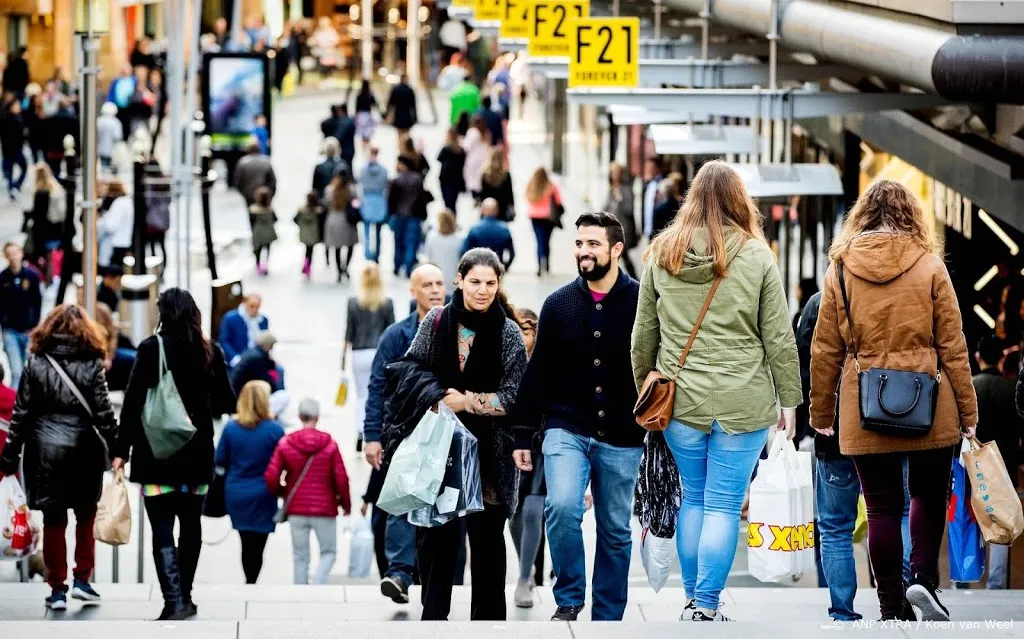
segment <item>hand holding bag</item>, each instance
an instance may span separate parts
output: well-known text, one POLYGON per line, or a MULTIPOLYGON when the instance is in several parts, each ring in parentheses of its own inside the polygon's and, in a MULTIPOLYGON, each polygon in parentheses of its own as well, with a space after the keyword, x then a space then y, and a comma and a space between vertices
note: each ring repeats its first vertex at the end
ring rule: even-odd
POLYGON ((98 541, 114 546, 126 545, 130 541, 132 526, 132 520, 128 492, 125 482, 123 467, 114 473, 114 481, 104 487, 98 505, 94 525, 94 538, 98 541))
POLYGON ((967 473, 963 459, 963 453, 970 450, 970 443, 964 439, 961 448, 961 454, 952 460, 952 486, 947 515, 948 553, 950 576, 951 581, 965 583, 980 582, 985 573, 986 547, 979 524, 971 505, 971 490, 967 478, 967 473))
MULTIPOLYGON (((642 385, 633 411, 637 424, 649 431, 663 431, 667 429, 673 415, 676 380, 683 369, 687 357, 715 295, 724 278, 719 277, 715 279, 696 320, 693 329, 681 354, 675 374, 670 378, 663 375, 655 368, 647 376, 642 385)), ((740 244, 741 251, 746 238, 740 244)))
POLYGON ((392 515, 400 516, 422 507, 435 505, 441 489, 451 448, 455 425, 460 422, 451 410, 441 401, 436 412, 427 409, 413 431, 400 442, 388 466, 382 488, 376 504, 382 510, 392 515))
POLYGON ((970 449, 962 454, 966 471, 971 483, 971 505, 986 542, 1008 545, 1013 543, 1024 531, 1024 514, 1020 498, 1014 488, 1002 457, 995 442, 982 443, 974 437, 968 440, 970 449))
POLYGON ((840 261, 837 266, 838 281, 850 329, 850 344, 858 377, 860 411, 862 428, 885 435, 906 436, 926 436, 932 428, 941 377, 941 364, 937 364, 937 372, 935 377, 925 373, 892 369, 872 368, 863 372, 859 362, 854 332, 854 324, 846 288, 843 265, 840 261))

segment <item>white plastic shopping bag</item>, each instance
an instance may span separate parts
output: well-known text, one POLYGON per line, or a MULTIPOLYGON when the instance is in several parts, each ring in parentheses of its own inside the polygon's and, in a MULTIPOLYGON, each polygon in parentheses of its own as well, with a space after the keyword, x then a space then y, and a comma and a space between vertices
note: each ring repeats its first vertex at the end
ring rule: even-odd
POLYGON ((32 556, 37 550, 42 539, 42 531, 37 518, 33 517, 28 507, 26 496, 16 476, 6 476, 0 482, 0 559, 17 560, 32 556))
POLYGON ((357 517, 352 531, 348 574, 349 578, 365 578, 369 576, 374 554, 374 539, 370 517, 357 517))
POLYGON ((675 537, 664 538, 655 536, 649 529, 644 529, 641 535, 641 557, 643 566, 647 575, 649 584, 656 593, 666 584, 676 553, 676 546, 675 537))
POLYGON ((815 570, 813 496, 810 453, 797 451, 794 444, 779 432, 771 444, 768 458, 759 462, 758 473, 750 488, 748 539, 748 560, 750 573, 762 582, 774 582, 815 570))

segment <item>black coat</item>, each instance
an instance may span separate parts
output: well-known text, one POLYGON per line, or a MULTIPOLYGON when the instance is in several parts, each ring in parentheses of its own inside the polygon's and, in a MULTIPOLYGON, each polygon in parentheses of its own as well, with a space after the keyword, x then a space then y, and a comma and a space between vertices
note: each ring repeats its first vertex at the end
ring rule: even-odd
POLYGON ((9 114, 0 120, 0 150, 5 158, 14 158, 21 152, 26 141, 26 137, 27 129, 21 114, 9 114))
POLYGON ((674 198, 669 198, 657 204, 653 209, 652 230, 652 237, 655 236, 672 223, 679 209, 679 202, 674 198))
POLYGON ((232 387, 236 396, 240 393, 242 388, 250 381, 263 381, 270 384, 273 389, 276 385, 271 373, 276 369, 276 363, 264 349, 257 345, 243 353, 241 357, 229 373, 232 387))
POLYGON ((401 441, 413 431, 426 411, 443 399, 446 391, 434 375, 420 366, 417 362, 409 359, 401 359, 385 366, 385 375, 386 379, 384 424, 381 436, 381 443, 384 448, 384 464, 387 465, 401 441))
POLYGON ((213 473, 214 447, 213 418, 235 412, 235 397, 229 382, 223 352, 215 344, 212 362, 205 369, 197 351, 178 335, 163 335, 166 359, 182 401, 197 431, 188 444, 166 460, 154 459, 142 426, 142 413, 148 390, 157 386, 159 361, 158 339, 152 335, 139 345, 136 361, 125 394, 118 437, 115 447, 115 456, 131 460, 131 480, 137 483, 179 486, 196 486, 210 483, 213 473))
POLYGON ((395 86, 392 90, 387 107, 387 112, 393 112, 393 119, 391 123, 395 128, 405 130, 410 129, 418 122, 417 113, 416 96, 414 91, 409 85, 402 83, 395 86))
POLYGON ((319 163, 314 169, 312 183, 312 188, 322 199, 326 188, 340 171, 350 171, 349 165, 342 160, 335 158, 326 158, 323 162, 319 163))
POLYGON ((10 91, 20 96, 25 90, 29 82, 29 70, 27 61, 22 57, 15 57, 9 61, 7 68, 4 70, 2 84, 4 91, 10 91))
MULTIPOLYGON (((795 331, 795 336, 799 359, 804 401, 798 409, 798 416, 802 419, 808 419, 810 383, 810 366, 811 356, 810 351, 821 302, 821 292, 817 292, 809 298, 800 314, 795 331)), ((817 457, 825 459, 833 459, 841 456, 839 448, 839 422, 838 417, 833 425, 834 431, 834 436, 827 436, 814 432, 814 450, 817 457)))
POLYGON ((1017 470, 1022 433, 1022 422, 1015 409, 1015 385, 1013 381, 1005 379, 996 367, 982 371, 972 378, 977 397, 978 411, 977 438, 984 444, 995 440, 1014 486, 1018 486, 1018 474, 1017 470))
POLYGON ((480 196, 481 201, 491 198, 495 199, 498 205, 498 219, 504 221, 511 221, 515 216, 515 211, 514 192, 510 173, 506 171, 501 181, 497 184, 489 184, 485 177, 482 181, 482 186, 480 196))
POLYGON ((58 362, 90 405, 92 418, 42 353, 28 356, 19 387, 7 441, 0 459, 0 472, 7 474, 15 470, 24 448, 24 466, 29 508, 37 510, 87 509, 97 503, 102 485, 102 475, 107 465, 107 450, 116 440, 117 424, 109 399, 101 352, 84 347, 69 336, 55 335, 44 347, 44 351, 58 362))

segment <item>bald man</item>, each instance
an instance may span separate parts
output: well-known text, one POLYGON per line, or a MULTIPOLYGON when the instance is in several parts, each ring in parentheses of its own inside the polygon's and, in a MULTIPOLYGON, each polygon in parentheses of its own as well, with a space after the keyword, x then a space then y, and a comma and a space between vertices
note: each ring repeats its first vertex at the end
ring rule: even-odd
MULTIPOLYGON (((415 302, 415 312, 388 327, 380 338, 372 366, 365 412, 364 431, 364 455, 376 472, 380 470, 383 450, 380 442, 384 413, 385 366, 403 357, 413 340, 420 322, 430 309, 445 304, 445 287, 443 273, 437 266, 426 264, 415 268, 410 277, 410 292, 415 302)), ((379 517, 386 516, 385 551, 387 562, 387 569, 381 583, 381 592, 397 603, 408 603, 408 589, 412 582, 412 572, 415 567, 415 531, 405 516, 398 517, 387 515, 374 508, 374 519, 380 521, 374 528, 385 526, 379 517)), ((376 501, 372 493, 378 491, 381 481, 375 482, 371 477, 371 486, 379 486, 376 490, 368 489, 365 501, 376 501)))
POLYGON ((230 367, 236 365, 244 353, 255 345, 255 339, 258 334, 269 329, 269 319, 260 313, 262 298, 257 294, 250 294, 244 298, 238 308, 227 313, 221 321, 219 332, 219 343, 224 352, 225 358, 230 367))
POLYGON ((498 219, 498 202, 493 198, 487 198, 482 203, 480 209, 481 220, 470 229, 461 249, 463 254, 474 248, 488 248, 492 250, 498 255, 507 271, 515 257, 515 251, 512 236, 506 224, 498 219))

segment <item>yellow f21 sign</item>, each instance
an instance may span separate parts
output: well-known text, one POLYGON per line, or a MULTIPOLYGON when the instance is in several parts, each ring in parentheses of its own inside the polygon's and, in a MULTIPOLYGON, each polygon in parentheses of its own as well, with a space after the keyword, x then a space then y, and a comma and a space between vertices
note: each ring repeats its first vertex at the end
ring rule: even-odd
POLYGON ((502 38, 527 38, 529 34, 529 19, 531 7, 530 0, 505 0, 504 12, 501 21, 501 25, 499 35, 502 38))
POLYGON ((570 37, 575 46, 570 56, 568 86, 572 88, 581 87, 637 87, 639 80, 639 17, 624 18, 586 18, 573 21, 570 26, 570 37))
POLYGON ((589 0, 533 0, 528 18, 528 55, 536 57, 569 57, 573 50, 573 44, 570 29, 571 20, 589 17, 589 0))
POLYGON ((485 21, 499 21, 504 17, 505 7, 505 0, 475 0, 475 16, 476 20, 485 21))

